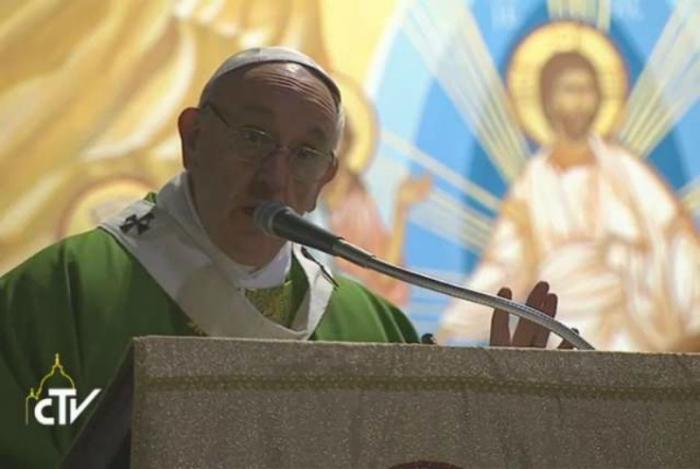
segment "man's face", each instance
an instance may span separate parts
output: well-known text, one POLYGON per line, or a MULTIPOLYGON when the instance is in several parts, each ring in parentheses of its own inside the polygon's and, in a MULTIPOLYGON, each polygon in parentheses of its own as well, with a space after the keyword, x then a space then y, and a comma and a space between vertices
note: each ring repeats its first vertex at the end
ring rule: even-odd
POLYGON ((262 201, 275 200, 287 204, 300 214, 313 210, 320 190, 335 174, 335 163, 315 179, 301 178, 293 166, 292 153, 298 148, 311 149, 329 155, 336 143, 336 105, 328 88, 308 70, 296 64, 272 63, 259 65, 220 77, 206 100, 212 104, 200 108, 189 133, 180 123, 183 141, 189 140, 190 146, 184 145, 184 158, 199 216, 212 241, 235 261, 245 264, 259 266, 271 260, 283 244, 281 240, 264 235, 254 224, 252 216, 254 208, 262 201), (243 135, 255 142, 260 134, 270 137, 279 145, 251 161, 243 157, 235 135, 243 135))
POLYGON ((579 140, 587 137, 599 107, 600 98, 595 81, 589 70, 580 67, 574 68, 565 68, 553 81, 547 104, 551 123, 556 133, 573 140, 579 140))

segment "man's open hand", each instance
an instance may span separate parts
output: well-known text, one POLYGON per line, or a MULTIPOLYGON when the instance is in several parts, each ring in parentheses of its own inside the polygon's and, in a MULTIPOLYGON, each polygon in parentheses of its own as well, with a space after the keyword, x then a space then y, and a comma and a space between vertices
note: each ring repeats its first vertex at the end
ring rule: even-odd
MULTIPOLYGON (((550 331, 532 322, 520 318, 515 331, 511 337, 509 326, 509 316, 506 311, 495 309, 492 317, 490 339, 490 346, 534 347, 545 348, 550 331)), ((539 310, 551 317, 555 317, 556 313, 558 300, 556 294, 549 292, 549 286, 547 282, 541 281, 532 289, 527 299, 526 304, 531 307, 539 310)), ((512 299, 512 291, 508 288, 503 286, 498 293, 500 297, 512 299)), ((563 340, 558 349, 572 349, 573 345, 563 340)))

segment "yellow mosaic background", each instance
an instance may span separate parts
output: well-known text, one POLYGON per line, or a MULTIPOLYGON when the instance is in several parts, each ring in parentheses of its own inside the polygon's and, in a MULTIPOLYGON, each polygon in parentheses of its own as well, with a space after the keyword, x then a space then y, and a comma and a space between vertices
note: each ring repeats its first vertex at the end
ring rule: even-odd
POLYGON ((300 49, 343 78, 346 86, 360 89, 395 5, 395 0, 380 0, 345 2, 326 0, 147 0, 72 0, 68 2, 45 0, 7 0, 0 3, 0 58, 4 64, 0 79, 0 273, 4 272, 37 250, 65 236, 90 228, 104 215, 158 187, 182 167, 175 120, 181 109, 196 102, 205 80, 223 58, 240 49, 258 45, 284 44, 300 49))

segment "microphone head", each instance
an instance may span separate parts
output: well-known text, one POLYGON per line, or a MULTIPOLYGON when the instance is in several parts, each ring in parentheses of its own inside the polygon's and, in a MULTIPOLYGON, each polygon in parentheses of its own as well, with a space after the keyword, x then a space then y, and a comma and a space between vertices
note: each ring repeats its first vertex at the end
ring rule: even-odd
POLYGON ((253 216, 254 223, 265 233, 272 236, 277 236, 273 227, 275 216, 282 212, 291 211, 289 207, 278 201, 267 201, 260 204, 254 209, 253 216))
POLYGON ((253 221, 265 234, 323 251, 333 255, 334 244, 342 238, 310 222, 297 213, 291 208, 277 201, 262 202, 253 212, 253 221))

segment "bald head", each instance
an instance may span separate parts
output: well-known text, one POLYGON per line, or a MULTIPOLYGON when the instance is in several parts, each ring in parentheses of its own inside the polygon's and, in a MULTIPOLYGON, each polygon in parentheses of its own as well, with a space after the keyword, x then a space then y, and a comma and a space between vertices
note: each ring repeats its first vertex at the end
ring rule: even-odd
MULTIPOLYGON (((295 77, 305 77, 309 74, 323 84, 332 97, 335 111, 336 143, 339 142, 344 126, 345 117, 341 102, 340 90, 330 74, 326 71, 310 57, 300 52, 290 48, 273 46, 269 47, 253 48, 239 52, 228 58, 217 68, 205 86, 200 97, 200 107, 211 99, 211 95, 214 89, 218 87, 220 82, 232 75, 240 75, 247 71, 264 67, 260 71, 254 73, 273 74, 277 71, 283 70, 283 74, 294 81, 295 77)), ((307 91, 313 91, 309 87, 307 91)))

